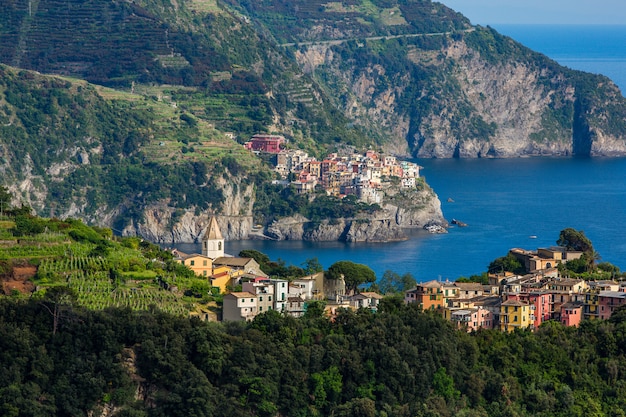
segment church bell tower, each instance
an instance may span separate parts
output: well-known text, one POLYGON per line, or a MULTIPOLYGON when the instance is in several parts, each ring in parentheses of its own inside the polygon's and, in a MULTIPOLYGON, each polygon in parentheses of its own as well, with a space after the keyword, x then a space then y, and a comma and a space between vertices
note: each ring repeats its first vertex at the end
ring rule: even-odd
POLYGON ((215 259, 224 256, 224 239, 222 235, 218 224, 215 217, 211 217, 207 230, 202 240, 203 254, 208 257, 214 260, 215 259))

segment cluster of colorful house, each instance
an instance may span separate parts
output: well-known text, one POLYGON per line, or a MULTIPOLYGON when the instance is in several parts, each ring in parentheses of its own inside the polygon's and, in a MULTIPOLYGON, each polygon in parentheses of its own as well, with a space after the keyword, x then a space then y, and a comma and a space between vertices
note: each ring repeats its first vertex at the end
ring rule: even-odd
POLYGON ((346 293, 346 285, 343 279, 327 279, 322 272, 290 281, 268 277, 253 258, 227 256, 224 251, 224 240, 215 217, 211 219, 202 241, 202 253, 187 254, 177 250, 172 251, 177 261, 191 269, 199 276, 206 277, 212 287, 224 295, 223 300, 222 321, 236 321, 251 320, 257 315, 270 310, 276 310, 297 317, 304 315, 310 300, 326 301, 327 314, 334 314, 338 308, 367 308, 376 309, 382 296, 376 293, 366 292, 349 296, 346 293), (242 291, 230 291, 240 285, 242 291))
MULTIPOLYGON (((582 252, 569 251, 562 247, 550 247, 530 251, 516 248, 509 251, 525 266, 528 274, 518 275, 508 272, 489 274, 489 284, 433 281, 418 284, 415 288, 405 292, 404 303, 416 303, 424 310, 438 311, 460 328, 470 331, 482 328, 512 331, 517 328, 535 329, 547 320, 556 320, 567 326, 578 326, 582 320, 608 319, 618 307, 626 304, 626 283, 613 281, 588 281, 560 276, 558 265, 582 257, 582 252)), ((252 320, 257 315, 270 310, 275 310, 297 317, 305 313, 308 303, 314 300, 325 301, 328 315, 333 316, 339 308, 367 308, 375 311, 383 296, 374 292, 347 293, 344 279, 328 279, 323 272, 290 280, 267 277, 254 259, 229 256, 224 253, 224 240, 215 217, 211 219, 202 241, 202 253, 187 254, 174 250, 176 260, 207 279, 211 286, 224 295, 223 302, 222 319, 228 321, 252 320), (240 285, 241 291, 231 291, 240 285)))
POLYGON ((405 292, 405 303, 419 303, 422 309, 439 311, 457 326, 471 331, 483 328, 494 328, 509 332, 517 328, 535 329, 547 320, 556 320, 567 326, 578 326, 582 320, 599 319, 608 319, 618 307, 626 304, 626 286, 615 281, 588 281, 563 277, 559 274, 558 265, 582 256, 582 252, 568 251, 561 247, 552 247, 530 251, 519 249, 513 249, 509 252, 522 262, 528 272, 526 275, 515 275, 511 273, 499 273, 489 274, 489 283, 485 285, 478 283, 465 283, 432 281, 419 284, 413 289, 405 292))
POLYGON ((306 193, 311 192, 319 186, 325 190, 328 194, 337 196, 356 195, 360 200, 370 203, 380 203, 385 182, 395 178, 399 186, 403 188, 415 188, 419 177, 419 165, 406 161, 398 161, 396 157, 390 155, 386 155, 370 150, 362 154, 352 151, 347 151, 343 153, 332 153, 326 156, 322 161, 318 161, 315 157, 309 156, 307 152, 297 149, 284 149, 285 140, 283 136, 271 135, 255 135, 244 146, 248 149, 255 152, 274 154, 275 171, 280 174, 284 184, 293 186, 298 193, 306 193))

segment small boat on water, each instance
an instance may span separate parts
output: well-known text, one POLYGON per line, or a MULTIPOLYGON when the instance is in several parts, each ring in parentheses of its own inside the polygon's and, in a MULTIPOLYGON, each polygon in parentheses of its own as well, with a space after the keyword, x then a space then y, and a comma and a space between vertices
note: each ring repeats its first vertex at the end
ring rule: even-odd
POLYGON ((535 239, 538 237, 535 235, 530 235, 529 238, 531 239, 535 239))
POLYGON ((458 225, 456 226, 462 227, 466 227, 468 226, 467 223, 465 223, 461 221, 456 219, 452 219, 451 224, 458 225))
POLYGON ((454 200, 452 198, 448 198, 447 201, 449 203, 454 203, 454 200))

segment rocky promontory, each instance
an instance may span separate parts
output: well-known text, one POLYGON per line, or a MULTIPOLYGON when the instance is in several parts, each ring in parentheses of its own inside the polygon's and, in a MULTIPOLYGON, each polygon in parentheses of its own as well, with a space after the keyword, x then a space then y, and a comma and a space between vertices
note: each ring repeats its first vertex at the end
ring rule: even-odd
POLYGON ((176 210, 168 207, 166 203, 145 208, 141 222, 136 222, 124 229, 123 235, 138 235, 155 242, 164 243, 194 243, 200 241, 211 216, 215 215, 223 235, 228 240, 258 239, 322 241, 369 242, 387 242, 407 239, 406 229, 423 229, 429 226, 438 225, 444 228, 448 226, 441 210, 441 203, 434 191, 425 184, 418 189, 386 188, 380 209, 371 214, 357 216, 353 218, 340 218, 317 220, 309 219, 299 214, 278 219, 258 230, 253 230, 253 216, 252 209, 254 202, 252 188, 236 187, 223 184, 226 197, 221 213, 197 212, 193 210, 176 210))
POLYGON ((313 221, 301 215, 297 215, 276 220, 265 229, 265 236, 271 239, 284 240, 326 241, 367 242, 385 242, 403 240, 407 239, 406 229, 423 229, 428 226, 437 225, 444 227, 448 225, 441 210, 441 202, 432 189, 426 187, 420 190, 389 188, 385 191, 384 202, 380 210, 369 216, 335 219, 326 219, 322 221, 313 221))

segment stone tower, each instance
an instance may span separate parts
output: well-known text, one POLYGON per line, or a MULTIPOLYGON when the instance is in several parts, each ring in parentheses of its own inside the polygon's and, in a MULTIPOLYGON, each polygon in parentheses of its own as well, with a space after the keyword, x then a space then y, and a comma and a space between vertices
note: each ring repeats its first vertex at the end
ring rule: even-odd
POLYGON ((221 233, 220 229, 218 225, 215 216, 210 219, 209 225, 205 234, 202 241, 203 253, 206 256, 212 259, 215 259, 224 256, 224 239, 221 233))

